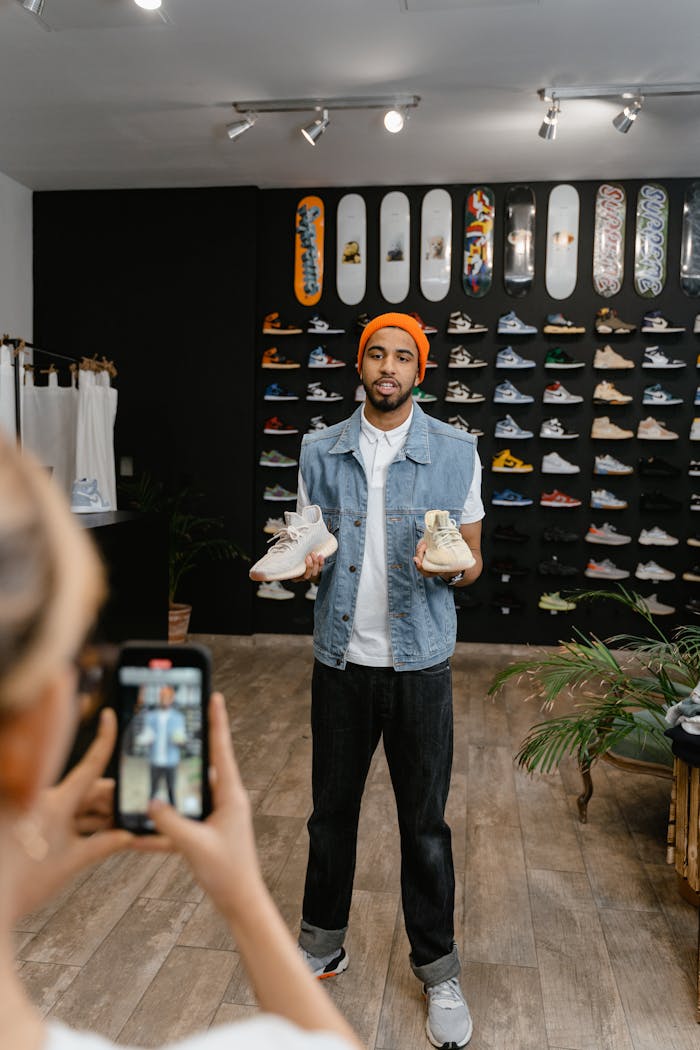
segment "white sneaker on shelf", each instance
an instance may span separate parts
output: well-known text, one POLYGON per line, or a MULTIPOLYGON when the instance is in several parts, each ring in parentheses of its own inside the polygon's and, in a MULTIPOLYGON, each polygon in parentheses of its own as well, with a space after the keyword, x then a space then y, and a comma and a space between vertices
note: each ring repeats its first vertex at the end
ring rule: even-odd
POLYGON ((113 509, 108 501, 104 499, 99 490, 97 479, 92 479, 83 478, 73 481, 71 500, 71 512, 78 514, 86 514, 106 512, 113 509))
POLYGON ((648 546, 674 546, 678 544, 679 539, 669 534, 664 530, 657 526, 647 529, 642 529, 638 538, 638 544, 648 546))
POLYGON ((294 592, 285 588, 279 581, 269 581, 271 582, 261 581, 256 592, 257 596, 264 599, 281 600, 288 600, 294 598, 294 592))

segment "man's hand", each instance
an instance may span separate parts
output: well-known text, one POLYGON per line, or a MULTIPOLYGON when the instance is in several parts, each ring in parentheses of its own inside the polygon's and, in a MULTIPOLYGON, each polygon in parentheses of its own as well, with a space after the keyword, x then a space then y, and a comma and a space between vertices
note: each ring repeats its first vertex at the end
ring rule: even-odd
POLYGON ((325 560, 325 556, 312 553, 307 555, 305 560, 306 566, 305 572, 301 575, 293 579, 291 582, 300 582, 308 580, 317 583, 321 573, 325 560))
POLYGON ((426 578, 432 578, 440 576, 446 580, 450 579, 456 574, 453 572, 442 573, 435 571, 430 571, 423 568, 423 562, 427 545, 425 540, 420 540, 416 548, 416 552, 413 560, 420 574, 426 578))

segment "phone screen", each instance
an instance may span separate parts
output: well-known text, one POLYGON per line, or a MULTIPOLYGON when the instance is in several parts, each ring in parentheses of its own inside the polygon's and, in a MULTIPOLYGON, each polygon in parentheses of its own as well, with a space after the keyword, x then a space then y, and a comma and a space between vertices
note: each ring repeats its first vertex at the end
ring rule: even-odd
POLYGON ((163 656, 145 659, 143 664, 130 663, 127 654, 125 662, 117 668, 120 731, 117 759, 117 808, 119 825, 135 832, 152 832, 155 826, 146 813, 151 799, 161 799, 171 804, 184 816, 200 820, 205 814, 205 793, 202 786, 206 755, 203 729, 204 677, 202 668, 197 666, 180 666, 163 656))

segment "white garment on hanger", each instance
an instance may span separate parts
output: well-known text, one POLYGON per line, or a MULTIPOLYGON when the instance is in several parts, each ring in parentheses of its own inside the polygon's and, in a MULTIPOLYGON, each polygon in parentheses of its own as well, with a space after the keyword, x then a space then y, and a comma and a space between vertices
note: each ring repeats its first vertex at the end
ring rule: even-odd
POLYGON ((75 479, 96 479, 101 496, 114 510, 117 506, 113 432, 117 408, 117 391, 110 387, 108 372, 103 372, 96 376, 92 371, 81 369, 79 379, 75 479))
POLYGON ((22 394, 22 445, 35 455, 44 466, 51 468, 52 476, 69 497, 76 474, 76 440, 78 393, 73 382, 70 387, 60 387, 56 373, 49 374, 48 386, 36 387, 32 372, 25 372, 22 394))
POLYGON ((0 425, 6 436, 14 440, 16 436, 16 422, 14 376, 14 366, 11 347, 1 343, 0 348, 0 425))

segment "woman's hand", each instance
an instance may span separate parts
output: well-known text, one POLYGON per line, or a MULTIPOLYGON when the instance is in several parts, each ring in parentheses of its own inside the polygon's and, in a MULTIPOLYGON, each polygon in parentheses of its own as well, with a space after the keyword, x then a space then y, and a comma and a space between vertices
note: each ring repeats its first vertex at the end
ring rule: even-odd
POLYGON ((114 781, 100 777, 113 751, 116 735, 116 718, 112 709, 104 709, 101 714, 97 735, 81 762, 56 786, 43 791, 31 813, 18 821, 17 837, 21 844, 23 837, 22 824, 30 828, 33 840, 32 857, 24 852, 17 881, 18 915, 26 914, 55 894, 67 881, 81 870, 130 845, 133 837, 129 831, 112 829, 114 781))

